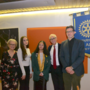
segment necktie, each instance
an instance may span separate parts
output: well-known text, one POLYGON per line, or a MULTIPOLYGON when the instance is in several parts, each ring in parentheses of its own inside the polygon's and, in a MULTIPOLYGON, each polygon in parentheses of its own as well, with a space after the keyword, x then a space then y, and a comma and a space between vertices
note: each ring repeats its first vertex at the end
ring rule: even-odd
POLYGON ((54 45, 53 57, 53 68, 56 69, 56 50, 54 45))

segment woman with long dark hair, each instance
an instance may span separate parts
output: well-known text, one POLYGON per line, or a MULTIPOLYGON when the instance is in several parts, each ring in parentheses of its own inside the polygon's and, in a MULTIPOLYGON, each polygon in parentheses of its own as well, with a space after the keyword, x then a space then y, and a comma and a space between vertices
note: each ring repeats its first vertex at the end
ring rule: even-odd
POLYGON ((49 76, 50 63, 50 59, 48 49, 47 51, 46 43, 44 41, 40 41, 37 46, 36 50, 33 52, 31 57, 32 59, 32 65, 33 71, 34 75, 33 73, 34 85, 34 90, 46 90, 46 84, 48 80, 49 76))
POLYGON ((18 90, 29 90, 29 78, 33 77, 32 76, 32 71, 31 62, 31 58, 30 60, 31 55, 29 47, 29 43, 27 38, 28 37, 25 36, 21 37, 20 42, 20 48, 19 48, 17 53, 20 67, 21 71, 21 73, 19 69, 19 75, 20 79, 19 77, 20 83, 20 89, 18 90))

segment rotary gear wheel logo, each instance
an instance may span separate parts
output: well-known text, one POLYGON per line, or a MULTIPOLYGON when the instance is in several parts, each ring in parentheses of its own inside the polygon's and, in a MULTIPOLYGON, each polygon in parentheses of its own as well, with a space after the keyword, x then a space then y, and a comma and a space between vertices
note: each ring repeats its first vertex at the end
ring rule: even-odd
POLYGON ((82 22, 80 26, 79 24, 79 30, 80 34, 84 37, 88 37, 89 39, 90 35, 90 20, 88 20, 83 22, 82 22))

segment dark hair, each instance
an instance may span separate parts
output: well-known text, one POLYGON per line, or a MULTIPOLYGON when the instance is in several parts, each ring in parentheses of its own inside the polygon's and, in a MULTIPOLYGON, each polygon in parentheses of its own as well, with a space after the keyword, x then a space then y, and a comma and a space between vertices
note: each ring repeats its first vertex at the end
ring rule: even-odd
POLYGON ((70 28, 74 29, 72 30, 75 31, 73 26, 71 25, 69 26, 68 27, 67 25, 66 30, 69 28, 70 28))
POLYGON ((49 53, 47 49, 46 43, 44 41, 40 41, 37 46, 35 51, 34 52, 34 53, 38 53, 39 51, 39 44, 42 42, 44 45, 43 52, 45 55, 49 55, 49 53))
MULTIPOLYGON (((26 38, 24 37, 28 38, 25 36, 22 36, 20 40, 20 46, 22 51, 23 59, 24 61, 25 59, 26 54, 27 56, 26 50, 23 43, 23 38, 26 38)), ((29 47, 29 43, 26 47, 27 49, 29 47)))

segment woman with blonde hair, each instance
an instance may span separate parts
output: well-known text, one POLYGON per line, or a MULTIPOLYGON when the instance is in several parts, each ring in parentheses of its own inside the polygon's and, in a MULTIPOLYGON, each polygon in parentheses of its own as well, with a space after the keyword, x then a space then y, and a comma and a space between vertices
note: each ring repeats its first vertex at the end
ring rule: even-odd
POLYGON ((14 39, 9 39, 7 43, 9 49, 3 53, 1 61, 1 74, 2 86, 2 90, 16 90, 18 86, 18 81, 17 70, 19 66, 17 56, 17 51, 16 53, 15 49, 17 45, 17 41, 14 39))

